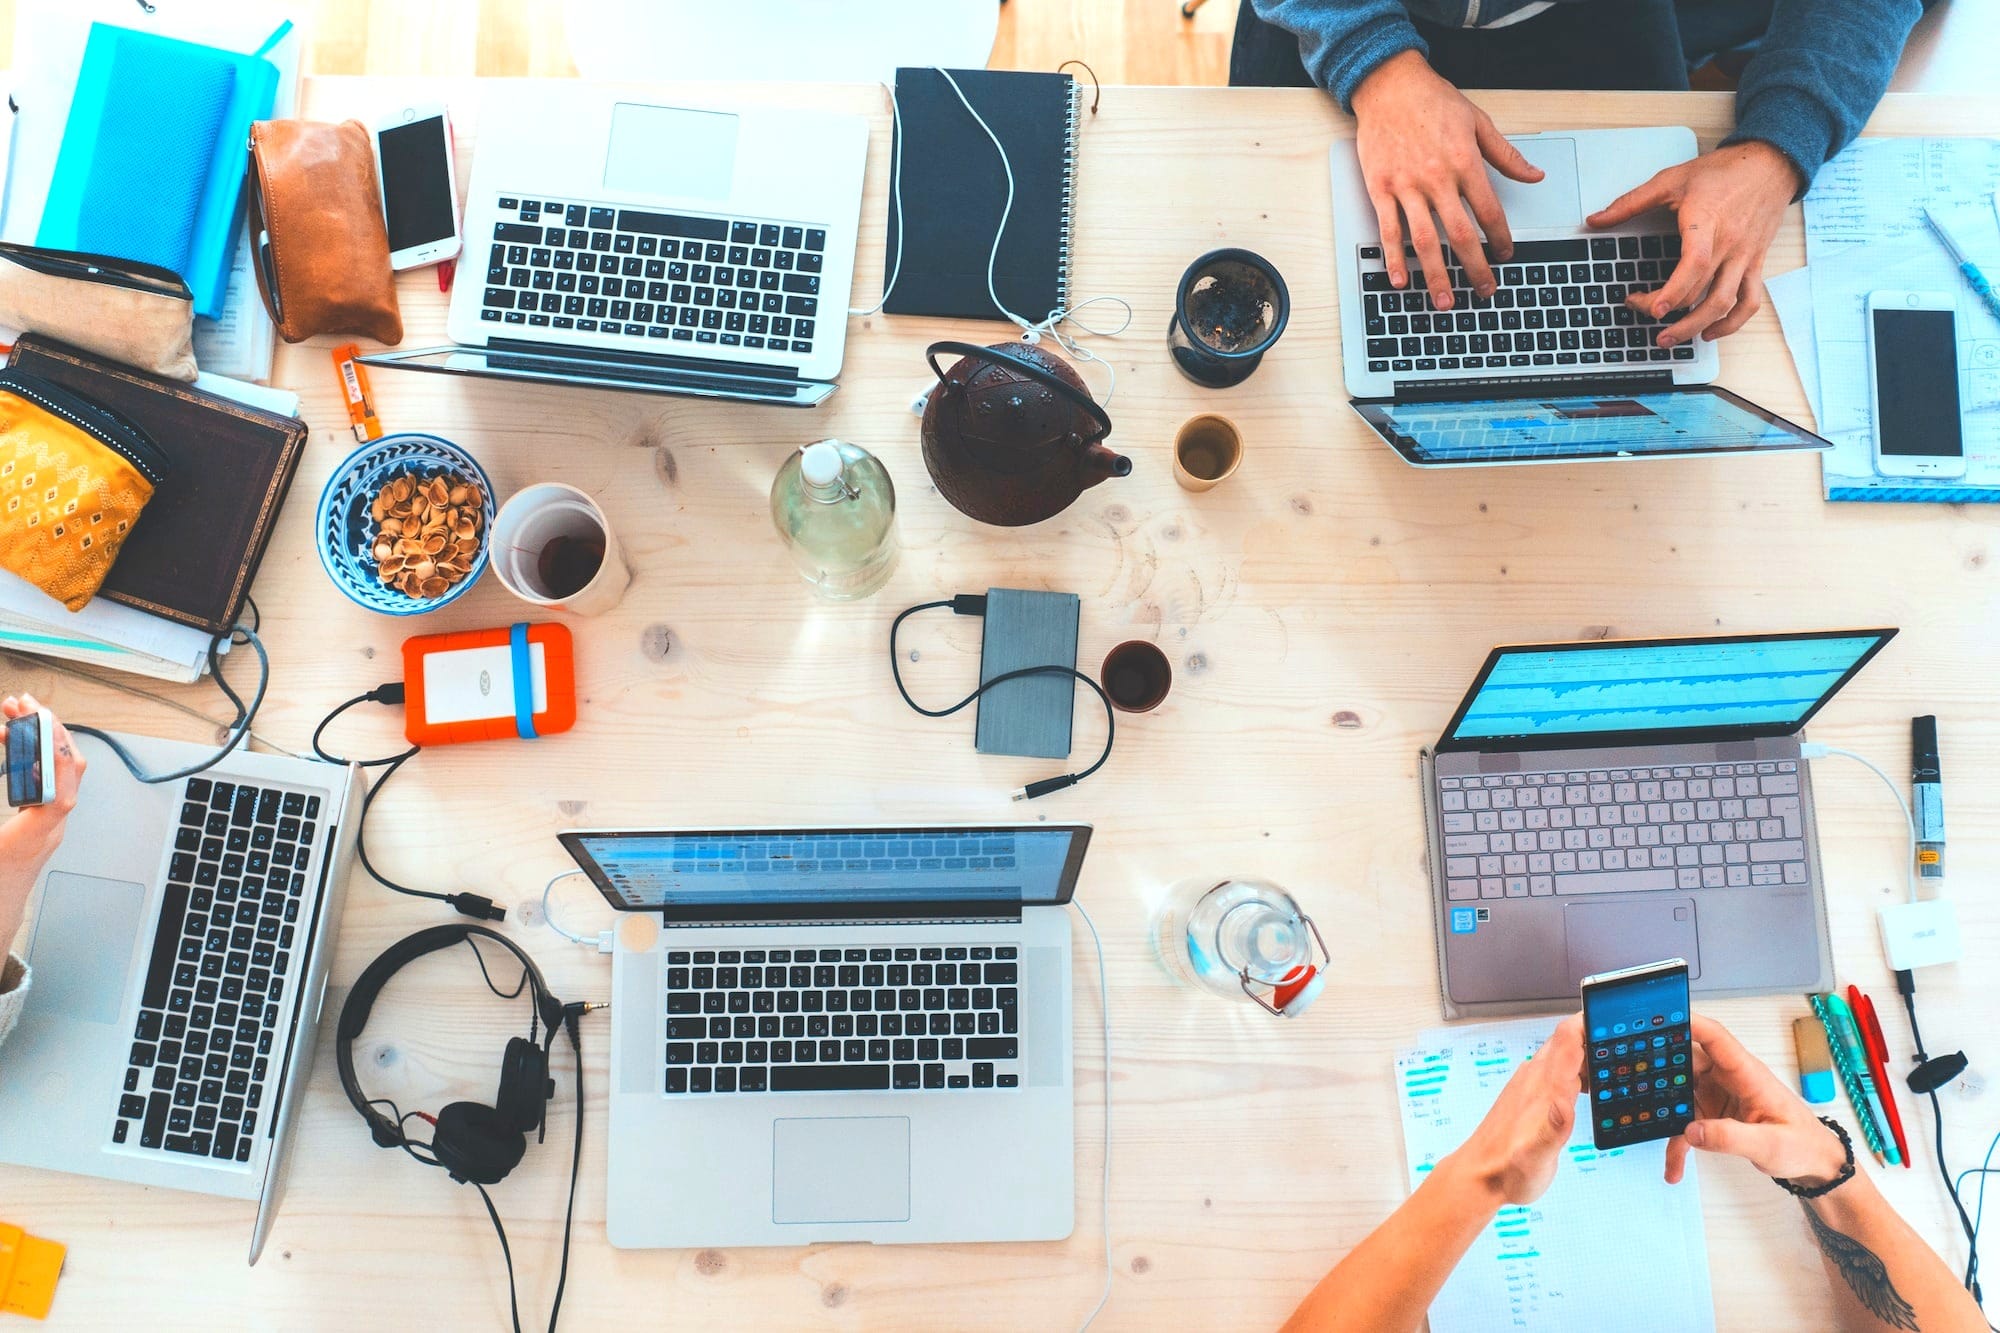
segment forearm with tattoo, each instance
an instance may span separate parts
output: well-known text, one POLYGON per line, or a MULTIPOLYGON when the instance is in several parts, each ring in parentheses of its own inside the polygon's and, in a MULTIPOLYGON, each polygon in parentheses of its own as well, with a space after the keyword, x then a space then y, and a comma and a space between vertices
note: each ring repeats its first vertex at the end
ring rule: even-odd
POLYGON ((1807 1202, 1800 1200, 1814 1238, 1822 1253, 1863 1307, 1886 1327, 1898 1330, 1919 1331, 1913 1308, 1891 1283, 1886 1265, 1879 1256, 1856 1240, 1829 1227, 1807 1202))

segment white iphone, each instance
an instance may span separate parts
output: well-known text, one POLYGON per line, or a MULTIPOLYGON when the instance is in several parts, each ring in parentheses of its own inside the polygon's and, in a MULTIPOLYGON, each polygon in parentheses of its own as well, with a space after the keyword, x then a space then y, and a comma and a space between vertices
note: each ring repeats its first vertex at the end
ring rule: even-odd
POLYGON ((393 269, 402 270, 433 264, 455 257, 460 251, 459 216, 450 124, 446 108, 441 102, 404 106, 373 126, 377 168, 393 269))
POLYGON ((1888 290, 1869 293, 1867 315, 1871 397, 1874 423, 1874 467, 1882 477, 1950 479, 1966 475, 1955 325, 1955 295, 1942 292, 1888 290))

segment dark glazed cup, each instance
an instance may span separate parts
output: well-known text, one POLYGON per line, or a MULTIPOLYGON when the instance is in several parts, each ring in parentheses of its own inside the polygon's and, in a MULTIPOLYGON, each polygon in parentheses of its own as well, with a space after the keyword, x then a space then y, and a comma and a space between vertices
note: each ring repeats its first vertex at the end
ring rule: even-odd
POLYGON ((1128 641, 1117 646, 1105 658, 1101 672, 1101 682, 1113 706, 1124 712, 1141 713, 1155 709, 1165 700, 1171 688, 1172 674, 1170 663, 1160 648, 1148 641, 1128 641))

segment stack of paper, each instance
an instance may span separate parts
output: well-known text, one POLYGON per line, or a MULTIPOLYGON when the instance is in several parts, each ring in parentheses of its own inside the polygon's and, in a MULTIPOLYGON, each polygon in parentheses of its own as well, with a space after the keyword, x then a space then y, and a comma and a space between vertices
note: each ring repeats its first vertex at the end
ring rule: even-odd
MULTIPOLYGON (((261 6, 158 6, 155 13, 125 0, 67 0, 62 4, 27 4, 16 7, 13 91, 16 106, 0 238, 33 245, 62 139, 90 25, 97 22, 142 30, 246 53, 256 51, 282 20, 261 6)), ((195 347, 198 364, 206 371, 263 383, 270 377, 276 333, 262 306, 254 275, 254 250, 247 235, 239 238, 221 317, 196 320, 195 347)), ((303 39, 296 27, 266 56, 280 71, 273 116, 283 118, 296 114, 303 39)))
POLYGON ((2000 223, 1993 200, 2000 183, 2000 140, 1860 138, 1821 171, 1805 201, 1808 268, 1777 277, 1767 284, 1822 435, 1836 446, 1823 457, 1823 480, 1829 500, 2000 502, 2000 320, 1975 297, 1950 255, 1923 222, 1925 208, 1937 210, 1985 272, 2000 275, 2000 223), (1875 474, 1866 306, 1869 293, 1883 289, 1948 292, 1957 297, 1958 349, 1967 473, 1962 480, 1883 478, 1875 474))
MULTIPOLYGON (((1664 1143, 1600 1152, 1593 1147, 1588 1115, 1579 1115, 1552 1186, 1535 1204, 1504 1206, 1463 1257, 1428 1311, 1431 1333, 1479 1333, 1500 1328, 1562 1333, 1643 1326, 1651 1333, 1710 1333, 1716 1327, 1694 1161, 1679 1186, 1663 1183, 1664 1143), (1644 1318, 1635 1322, 1632 1311, 1643 1306, 1644 1318)), ((1516 1069, 1547 1039, 1555 1020, 1529 1020, 1428 1030, 1398 1055, 1396 1068, 1411 1189, 1470 1135, 1516 1069)))

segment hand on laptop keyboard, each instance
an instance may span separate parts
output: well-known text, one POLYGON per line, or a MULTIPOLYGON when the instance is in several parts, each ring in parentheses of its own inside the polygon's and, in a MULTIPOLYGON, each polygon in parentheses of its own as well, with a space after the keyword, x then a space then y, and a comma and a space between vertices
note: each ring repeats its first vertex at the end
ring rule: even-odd
POLYGON ((1682 235, 1681 262, 1668 282, 1657 290, 1631 294, 1627 303, 1641 315, 1657 317, 1675 309, 1687 311, 1658 336, 1659 347, 1686 343, 1699 334, 1713 340, 1737 331, 1763 305, 1764 287, 1761 275, 1766 254, 1787 209, 1803 184, 1796 169, 1778 149, 1759 141, 1729 145, 1666 169, 1586 220, 1594 227, 1616 226, 1656 207, 1674 211, 1682 235))
POLYGON ((1406 228, 1436 309, 1449 310, 1455 304, 1433 212, 1478 295, 1491 295, 1496 284, 1478 233, 1483 230, 1494 258, 1504 261, 1512 255, 1512 239, 1504 213, 1485 171, 1486 161, 1507 177, 1530 184, 1544 177, 1498 130, 1490 118, 1435 72, 1416 51, 1406 51, 1383 62, 1357 86, 1351 102, 1358 120, 1356 147, 1368 193, 1376 209, 1393 287, 1401 291, 1411 280, 1402 256, 1406 228))

